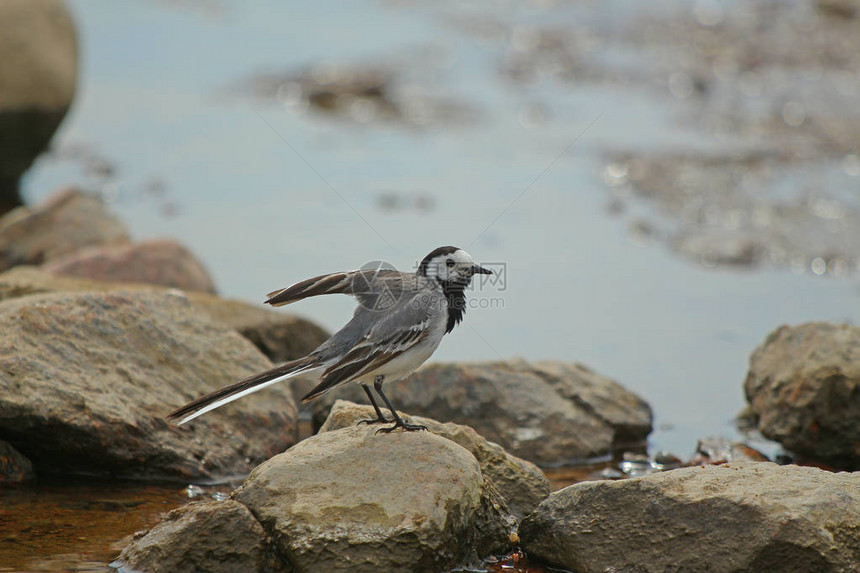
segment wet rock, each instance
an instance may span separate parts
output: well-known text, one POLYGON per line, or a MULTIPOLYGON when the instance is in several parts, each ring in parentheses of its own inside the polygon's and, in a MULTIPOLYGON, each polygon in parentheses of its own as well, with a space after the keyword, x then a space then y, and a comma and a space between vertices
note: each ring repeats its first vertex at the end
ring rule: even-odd
POLYGON ((85 473, 137 478, 183 479, 214 479, 241 474, 293 442, 295 405, 287 388, 274 387, 208 414, 181 428, 170 426, 162 417, 189 400, 271 366, 270 362, 244 338, 203 316, 178 290, 172 294, 151 292, 63 293, 31 296, 0 302, 0 435, 32 460, 37 473, 85 473))
POLYGON ((0 439, 0 484, 7 483, 16 483, 26 481, 34 477, 32 463, 28 459, 15 449, 6 441, 0 439))
POLYGON ((680 469, 628 480, 587 482, 570 486, 550 495, 520 526, 521 545, 529 555, 555 565, 584 573, 611 571, 696 571, 704 569, 719 571, 853 571, 860 562, 860 546, 856 542, 860 519, 860 473, 833 474, 819 469, 777 465, 765 462, 743 462, 730 464, 680 469))
POLYGON ((672 246, 679 252, 695 260, 704 266, 755 266, 766 251, 766 247, 754 236, 739 236, 737 232, 696 229, 693 233, 688 229, 673 237, 672 246))
POLYGON ((774 331, 752 355, 745 385, 745 393, 759 430, 764 436, 780 442, 789 450, 847 469, 860 469, 860 342, 860 327, 815 322, 794 326, 784 326, 774 331))
MULTIPOLYGON (((580 365, 545 362, 532 364, 519 359, 505 363, 432 364, 421 369, 407 380, 386 386, 386 392, 398 407, 415 414, 466 425, 512 454, 545 467, 556 466, 605 455, 634 441, 644 441, 651 428, 651 409, 645 402, 615 382, 597 374, 580 365)), ((349 385, 332 393, 337 397, 365 404, 366 398, 359 385, 349 385)), ((324 418, 335 396, 314 403, 316 420, 324 418)))
POLYGON ((77 44, 74 24, 64 2, 60 0, 4 0, 0 5, 0 112, 0 215, 21 203, 18 191, 19 178, 29 167, 38 154, 43 151, 69 108, 75 92, 77 72, 77 44))
POLYGON ((288 570, 268 547, 266 533, 246 506, 231 500, 219 502, 192 503, 170 512, 163 521, 148 531, 135 537, 131 544, 125 547, 113 565, 128 570, 152 573, 195 573, 201 571, 212 573, 222 573, 266 571, 272 573, 288 570))
POLYGON ((256 468, 231 498, 248 506, 272 537, 277 551, 297 571, 433 572, 447 570, 458 564, 505 548, 508 538, 508 524, 503 503, 482 474, 477 459, 463 447, 430 432, 396 432, 386 435, 378 434, 373 426, 362 425, 325 432, 307 439, 256 468))
MULTIPOLYGON (((222 298, 205 293, 189 292, 185 294, 195 308, 217 322, 237 331, 253 343, 274 362, 281 362, 305 356, 328 338, 329 334, 323 329, 310 321, 282 312, 236 300, 222 298)), ((125 283, 121 284, 52 275, 36 267, 20 266, 0 274, 0 301, 34 294, 54 292, 112 292, 117 290, 139 292, 170 292, 164 288, 151 285, 125 283)))
POLYGON ((341 66, 328 63, 320 63, 304 71, 293 73, 269 73, 256 75, 242 82, 250 87, 254 95, 261 99, 272 100, 298 108, 309 108, 318 112, 351 119, 363 123, 378 119, 403 120, 403 110, 392 99, 393 70, 376 67, 341 66))
POLYGON ((826 15, 839 18, 848 19, 853 19, 857 17, 860 12, 860 3, 856 0, 817 0, 815 4, 818 10, 826 15))
POLYGON ((214 282, 203 264, 187 249, 172 239, 161 239, 126 245, 99 246, 79 250, 44 264, 44 270, 53 274, 72 276, 110 282, 124 282, 153 284, 186 290, 216 293, 214 282))
POLYGON ((43 203, 33 208, 19 207, 0 218, 0 271, 19 265, 36 265, 68 254, 81 248, 98 245, 112 245, 128 243, 129 237, 124 225, 117 217, 110 213, 100 200, 74 189, 68 189, 54 195, 43 203))
MULTIPOLYGON (((450 440, 469 450, 479 462, 482 473, 505 500, 510 513, 519 520, 536 508, 539 503, 549 495, 550 490, 549 481, 536 465, 506 453, 501 446, 485 439, 468 426, 451 423, 444 424, 432 419, 414 416, 409 416, 411 423, 423 425, 432 433, 450 440)), ((320 433, 354 426, 362 420, 374 419, 375 415, 371 406, 363 406, 349 402, 338 400, 332 408, 328 418, 320 429, 320 433)))
MULTIPOLYGON (((428 96, 434 86, 404 86, 405 70, 386 64, 357 64, 353 62, 346 65, 322 61, 300 71, 256 74, 240 81, 237 86, 239 92, 249 92, 257 98, 288 106, 298 111, 308 109, 334 117, 361 123, 382 122, 418 127, 438 123, 462 125, 475 120, 477 113, 471 106, 461 102, 428 96)), ((414 62, 409 71, 414 74, 415 68, 427 62, 414 62)))

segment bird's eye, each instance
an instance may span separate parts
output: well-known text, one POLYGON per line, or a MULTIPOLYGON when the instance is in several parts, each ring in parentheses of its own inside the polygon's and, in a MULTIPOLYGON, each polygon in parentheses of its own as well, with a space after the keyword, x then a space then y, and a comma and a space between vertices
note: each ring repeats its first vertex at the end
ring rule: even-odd
POLYGON ((455 264, 454 260, 450 258, 449 257, 446 261, 446 266, 449 268, 453 267, 455 264))

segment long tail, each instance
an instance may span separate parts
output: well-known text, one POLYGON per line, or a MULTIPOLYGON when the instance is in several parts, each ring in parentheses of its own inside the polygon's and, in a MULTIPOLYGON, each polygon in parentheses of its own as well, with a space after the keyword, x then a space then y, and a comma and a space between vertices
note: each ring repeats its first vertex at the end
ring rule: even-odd
POLYGON ((276 383, 316 368, 322 366, 316 357, 304 357, 263 372, 220 389, 197 399, 168 414, 166 418, 169 422, 181 425, 205 413, 276 383))

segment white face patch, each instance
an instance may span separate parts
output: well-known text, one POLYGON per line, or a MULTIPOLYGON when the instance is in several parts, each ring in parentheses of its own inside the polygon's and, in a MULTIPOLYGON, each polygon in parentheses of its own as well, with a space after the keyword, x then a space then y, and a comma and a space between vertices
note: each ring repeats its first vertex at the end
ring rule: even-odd
POLYGON ((456 281, 459 282, 468 282, 471 278, 473 274, 474 260, 468 253, 461 249, 459 249, 450 254, 437 256, 432 259, 428 265, 427 272, 427 276, 434 277, 446 282, 456 281))

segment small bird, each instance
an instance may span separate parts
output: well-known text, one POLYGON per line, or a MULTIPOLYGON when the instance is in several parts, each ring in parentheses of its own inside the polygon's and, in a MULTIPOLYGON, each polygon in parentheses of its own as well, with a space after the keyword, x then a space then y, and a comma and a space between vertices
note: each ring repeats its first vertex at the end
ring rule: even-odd
POLYGON ((410 375, 434 353, 444 335, 450 332, 462 319, 466 309, 465 290, 475 274, 493 274, 489 269, 481 268, 465 250, 445 245, 432 251, 421 261, 415 273, 405 273, 390 269, 370 268, 318 276, 268 294, 267 305, 282 306, 312 296, 339 293, 355 296, 359 304, 351 320, 341 329, 308 355, 240 381, 197 399, 169 414, 167 420, 181 425, 207 412, 278 382, 300 375, 318 377, 319 383, 301 399, 304 404, 350 381, 360 382, 378 416, 363 423, 394 423, 377 431, 387 433, 399 428, 407 431, 427 429, 404 421, 383 391, 383 382, 400 380, 410 375), (393 419, 385 417, 371 391, 370 384, 382 399, 393 419))

